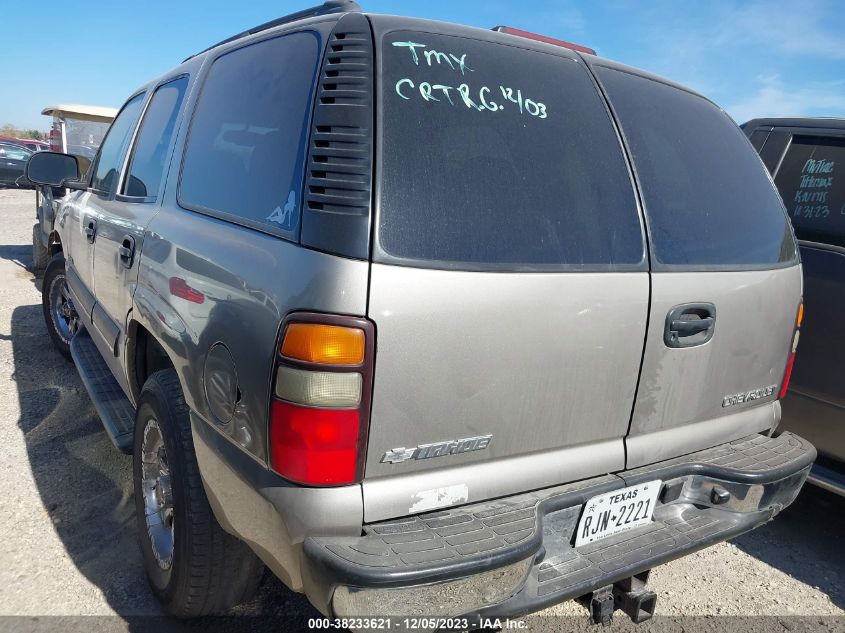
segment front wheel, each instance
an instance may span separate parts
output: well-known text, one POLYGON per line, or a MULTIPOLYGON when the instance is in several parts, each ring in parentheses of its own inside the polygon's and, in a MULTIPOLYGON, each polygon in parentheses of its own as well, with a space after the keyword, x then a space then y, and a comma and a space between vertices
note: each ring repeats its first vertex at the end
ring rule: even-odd
POLYGON ((49 249, 42 244, 41 237, 40 224, 35 224, 33 227, 33 236, 32 240, 33 252, 32 272, 37 276, 48 265, 50 258, 49 249))
POLYGON ((56 348, 67 358, 71 359, 70 343, 80 326, 78 314, 68 291, 66 281, 65 261, 62 253, 57 253, 50 261, 45 271, 42 288, 42 308, 49 334, 56 348))
POLYGON ((202 483, 193 444, 189 415, 176 372, 170 369, 156 372, 146 381, 139 399, 136 417, 133 456, 133 475, 136 511, 141 549, 148 578, 153 591, 168 614, 180 617, 193 617, 222 612, 248 599, 259 585, 263 572, 263 564, 244 543, 224 531, 215 518, 202 483))

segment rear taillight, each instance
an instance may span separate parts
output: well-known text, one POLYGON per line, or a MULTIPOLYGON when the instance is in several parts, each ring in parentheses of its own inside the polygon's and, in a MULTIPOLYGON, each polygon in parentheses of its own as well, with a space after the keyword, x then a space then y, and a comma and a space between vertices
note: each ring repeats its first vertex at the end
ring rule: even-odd
POLYGON ((804 310, 802 302, 798 308, 789 355, 784 374, 779 394, 777 399, 782 399, 786 396, 793 369, 797 347, 800 335, 800 329, 803 319, 804 310))
POLYGON ((287 326, 281 348, 281 355, 298 360, 316 363, 358 365, 364 361, 365 333, 362 329, 324 324, 302 323, 292 323, 287 326))
POLYGON ((276 361, 269 425, 269 452, 271 468, 285 478, 298 483, 325 486, 350 484, 362 481, 369 417, 374 349, 374 328, 371 322, 361 318, 305 313, 296 313, 289 316, 283 327, 276 361))

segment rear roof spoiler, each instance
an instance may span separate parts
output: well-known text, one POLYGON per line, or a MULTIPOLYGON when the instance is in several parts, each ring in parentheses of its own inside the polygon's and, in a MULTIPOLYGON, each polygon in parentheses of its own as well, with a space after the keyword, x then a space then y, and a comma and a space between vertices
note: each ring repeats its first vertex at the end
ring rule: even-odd
POLYGON ((219 46, 271 28, 303 19, 313 17, 337 13, 356 12, 361 12, 361 7, 353 0, 328 0, 322 4, 280 17, 239 33, 223 40, 185 59, 183 63, 199 55, 219 46))

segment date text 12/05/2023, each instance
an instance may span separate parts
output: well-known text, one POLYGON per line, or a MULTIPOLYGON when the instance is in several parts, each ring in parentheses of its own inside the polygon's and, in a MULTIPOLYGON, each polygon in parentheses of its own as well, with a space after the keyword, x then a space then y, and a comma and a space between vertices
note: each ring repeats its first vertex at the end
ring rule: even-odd
MULTIPOLYGON (((424 81, 416 82, 408 77, 402 77, 395 84, 396 94, 403 99, 410 100, 417 90, 424 101, 447 103, 454 106, 458 98, 468 108, 480 111, 500 112, 504 110, 504 104, 493 100, 495 92, 485 85, 473 91, 467 83, 461 83, 457 85, 449 85, 424 81)), ((467 63, 466 54, 457 55, 435 50, 426 44, 409 41, 392 42, 392 46, 406 49, 410 52, 409 59, 414 65, 443 66, 450 68, 462 76, 474 71, 467 63), (419 54, 418 48, 422 55, 423 65, 419 54)), ((547 107, 544 103, 525 97, 520 89, 499 85, 498 89, 504 101, 515 104, 520 114, 526 114, 541 119, 548 117, 547 107)))

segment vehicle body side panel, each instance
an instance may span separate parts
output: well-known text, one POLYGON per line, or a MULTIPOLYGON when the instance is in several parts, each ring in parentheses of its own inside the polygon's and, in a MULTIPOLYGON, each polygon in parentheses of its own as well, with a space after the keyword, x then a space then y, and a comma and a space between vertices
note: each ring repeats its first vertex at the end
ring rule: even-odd
POLYGON ((95 243, 89 242, 85 233, 87 221, 96 217, 95 209, 99 206, 93 206, 91 192, 73 192, 61 201, 57 217, 57 227, 63 246, 68 284, 71 291, 79 314, 92 339, 123 390, 129 395, 129 387, 123 359, 114 355, 114 338, 110 342, 104 332, 112 331, 116 324, 112 322, 98 302, 93 283, 94 279, 94 259, 95 243))
POLYGON ((72 193, 64 199, 57 214, 57 227, 63 246, 64 255, 67 263, 75 268, 80 280, 90 292, 93 292, 93 244, 89 243, 84 230, 90 213, 87 209, 92 193, 85 191, 72 193))
POLYGON ((94 252, 94 264, 95 272, 94 289, 98 303, 109 317, 119 328, 122 340, 125 333, 126 317, 131 308, 131 299, 137 280, 139 255, 142 249, 144 234, 144 228, 158 211, 158 206, 154 204, 129 203, 113 200, 100 202, 97 220, 97 233, 94 252), (130 267, 126 267, 119 257, 118 250, 127 236, 135 241, 135 252, 130 267))
POLYGON ((296 591, 303 591, 300 555, 304 538, 315 534, 360 537, 362 521, 361 487, 357 485, 328 488, 306 488, 288 483, 245 454, 228 439, 193 413, 192 426, 197 459, 207 495, 218 520, 224 528, 246 542, 286 585, 296 591))
POLYGON ((133 304, 133 318, 151 332, 167 351, 180 376, 189 407, 262 462, 266 462, 266 435, 271 374, 280 323, 286 314, 297 309, 365 316, 368 264, 307 250, 274 236, 181 209, 166 200, 165 207, 148 226, 141 254, 139 278, 133 304), (219 343, 225 345, 233 361, 233 374, 227 378, 235 380, 241 395, 231 421, 217 419, 209 407, 204 374, 205 358, 212 346, 219 343), (204 296, 201 303, 193 302, 171 293, 171 282, 176 277, 204 296))

